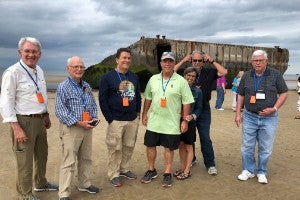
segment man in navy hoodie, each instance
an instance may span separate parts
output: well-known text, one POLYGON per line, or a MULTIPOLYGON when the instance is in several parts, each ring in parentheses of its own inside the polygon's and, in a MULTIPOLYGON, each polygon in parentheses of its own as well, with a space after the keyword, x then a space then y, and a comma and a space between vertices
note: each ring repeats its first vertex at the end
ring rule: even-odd
POLYGON ((101 110, 106 120, 109 124, 107 129, 106 138, 106 143, 108 150, 108 176, 113 186, 117 187, 121 187, 122 183, 119 177, 122 176, 131 179, 136 179, 137 177, 134 173, 129 170, 129 163, 135 146, 139 124, 141 104, 141 100, 139 80, 137 75, 128 70, 131 63, 131 51, 127 48, 121 48, 117 50, 116 57, 116 61, 117 65, 115 69, 102 76, 99 88, 99 102, 101 110))

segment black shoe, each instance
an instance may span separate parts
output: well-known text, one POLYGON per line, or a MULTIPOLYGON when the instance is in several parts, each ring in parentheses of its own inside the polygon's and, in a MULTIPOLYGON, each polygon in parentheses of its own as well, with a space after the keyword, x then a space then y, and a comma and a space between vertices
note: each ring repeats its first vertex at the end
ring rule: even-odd
POLYGON ((71 200, 70 197, 63 197, 58 200, 71 200))
POLYGON ((101 190, 99 188, 92 185, 87 188, 78 188, 79 191, 82 191, 87 192, 91 194, 94 194, 99 192, 101 190))
POLYGON ((111 180, 111 184, 116 187, 121 187, 122 185, 122 184, 119 177, 115 177, 111 180))
POLYGON ((49 183, 49 182, 47 183, 43 186, 42 187, 34 188, 34 191, 38 192, 49 191, 55 191, 59 189, 59 186, 57 184, 49 183))
POLYGON ((172 178, 171 173, 166 173, 162 176, 164 176, 162 186, 165 187, 171 187, 172 185, 172 178))
POLYGON ((125 172, 126 173, 122 172, 118 175, 121 176, 126 177, 128 179, 133 180, 131 179, 136 179, 137 177, 133 172, 129 171, 125 172))
POLYGON ((153 179, 157 177, 158 176, 157 173, 156 169, 152 170, 154 171, 149 170, 146 172, 144 176, 141 180, 142 183, 150 183, 152 180, 153 179))

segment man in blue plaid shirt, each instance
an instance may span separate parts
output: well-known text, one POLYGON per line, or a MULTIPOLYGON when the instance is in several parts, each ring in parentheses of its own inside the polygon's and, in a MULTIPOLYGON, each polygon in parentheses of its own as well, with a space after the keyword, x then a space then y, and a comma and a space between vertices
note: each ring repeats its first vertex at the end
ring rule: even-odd
POLYGON ((69 75, 66 80, 59 84, 57 90, 55 104, 55 112, 60 122, 60 136, 62 144, 62 161, 60 169, 60 179, 59 196, 60 200, 69 200, 71 192, 71 182, 73 173, 75 169, 76 157, 78 161, 78 190, 90 193, 95 193, 99 192, 99 189, 91 184, 92 166, 92 162, 91 158, 92 152, 92 131, 98 122, 97 115, 97 106, 92 91, 92 89, 89 84, 81 79, 85 71, 84 63, 80 57, 75 56, 68 59, 67 68, 69 75))

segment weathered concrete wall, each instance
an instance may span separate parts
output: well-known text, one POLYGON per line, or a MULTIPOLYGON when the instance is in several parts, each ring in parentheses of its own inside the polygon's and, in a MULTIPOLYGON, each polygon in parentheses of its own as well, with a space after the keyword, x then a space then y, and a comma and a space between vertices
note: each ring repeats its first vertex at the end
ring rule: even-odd
MULTIPOLYGON (((137 65, 144 66, 148 68, 157 68, 159 64, 160 58, 163 51, 173 51, 176 56, 176 60, 179 61, 185 56, 195 50, 199 50, 204 52, 210 55, 214 59, 224 66, 229 70, 229 73, 234 73, 239 70, 247 70, 251 68, 251 56, 253 52, 258 49, 264 49, 268 54, 269 62, 269 66, 273 67, 279 70, 283 73, 285 72, 288 66, 289 56, 289 50, 276 47, 272 48, 252 46, 235 45, 212 43, 201 42, 193 41, 187 41, 166 39, 165 37, 161 38, 157 36, 157 38, 147 38, 143 37, 138 41, 128 47, 132 50, 132 64, 137 65)), ((102 63, 109 64, 115 64, 115 55, 111 55, 102 61, 102 63)))

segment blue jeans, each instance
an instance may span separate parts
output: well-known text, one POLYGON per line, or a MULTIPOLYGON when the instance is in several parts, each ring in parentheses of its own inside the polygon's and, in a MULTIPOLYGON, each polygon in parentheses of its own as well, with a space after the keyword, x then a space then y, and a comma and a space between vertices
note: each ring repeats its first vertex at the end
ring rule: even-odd
POLYGON ((211 115, 211 111, 210 107, 209 102, 205 102, 207 103, 203 103, 203 108, 201 113, 196 122, 197 128, 199 134, 201 150, 206 168, 208 168, 212 166, 215 166, 215 161, 214 152, 211 139, 210 138, 210 133, 211 115))
POLYGON ((242 143, 241 148, 243 169, 248 171, 252 173, 256 170, 257 174, 267 174, 267 164, 271 155, 277 127, 278 121, 278 113, 276 112, 267 117, 260 116, 256 114, 246 110, 245 109, 243 113, 242 132, 242 143), (256 141, 258 145, 258 163, 256 169, 255 151, 256 141))
POLYGON ((216 88, 217 96, 216 102, 215 104, 215 108, 218 109, 222 108, 222 105, 224 101, 224 91, 222 87, 217 86, 216 88))

